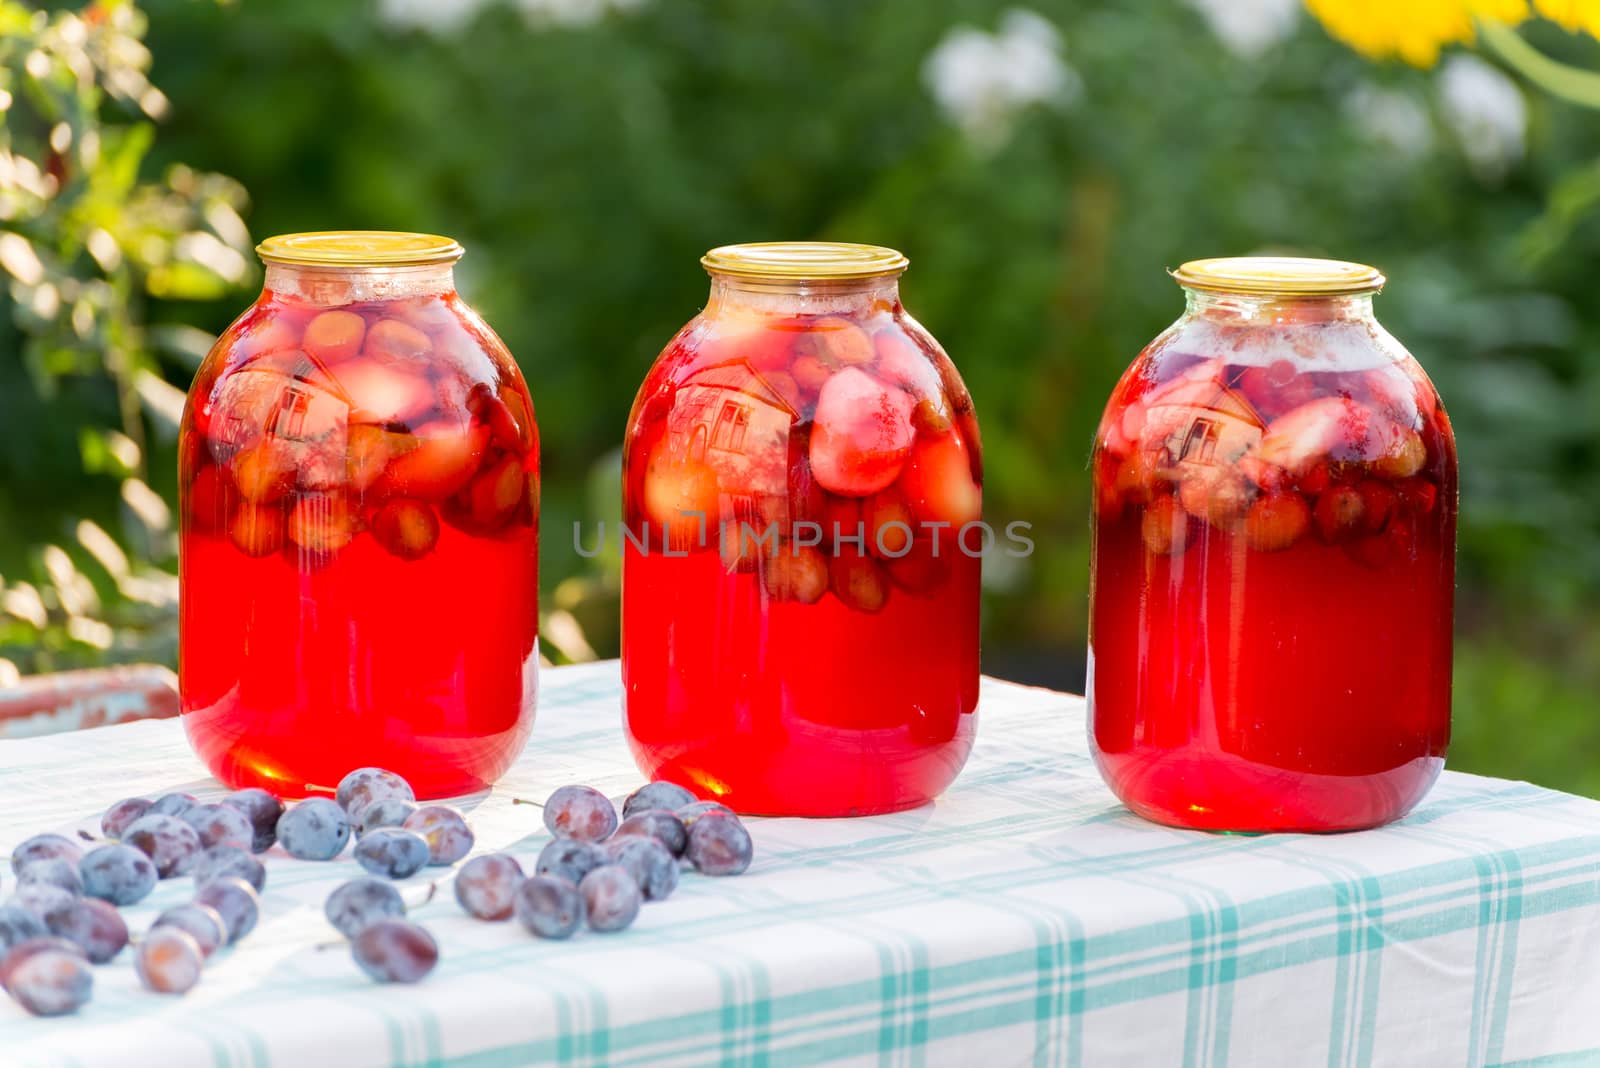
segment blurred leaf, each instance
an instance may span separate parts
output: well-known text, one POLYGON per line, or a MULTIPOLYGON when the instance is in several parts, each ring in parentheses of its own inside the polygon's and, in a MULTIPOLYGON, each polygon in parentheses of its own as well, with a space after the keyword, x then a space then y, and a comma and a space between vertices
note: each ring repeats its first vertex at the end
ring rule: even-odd
POLYGON ((120 479, 134 476, 139 469, 142 453, 138 446, 125 436, 116 432, 94 428, 82 428, 79 439, 80 451, 84 472, 91 474, 110 474, 120 479))
POLYGON ((155 430, 166 441, 175 441, 186 401, 186 393, 171 385, 150 371, 142 369, 134 375, 134 387, 155 430))
POLYGON ((1541 216, 1528 225, 1520 237, 1520 255, 1531 268, 1537 268, 1560 253, 1570 240, 1576 227, 1587 219, 1600 204, 1600 164, 1591 164, 1560 177, 1550 195, 1548 205, 1541 216))
POLYGON ((153 267, 147 279, 147 288, 152 296, 169 300, 215 300, 226 294, 233 288, 214 272, 197 264, 185 262, 174 262, 153 267))
POLYGON ((158 182, 143 173, 156 128, 138 115, 161 115, 166 100, 145 77, 151 56, 143 44, 144 14, 130 2, 97 2, 80 11, 53 6, 43 11, 0 0, 0 204, 0 265, 10 277, 8 313, 0 322, 0 564, 13 573, 31 571, 34 581, 4 588, 16 623, 0 634, 8 659, 35 669, 89 660, 145 655, 171 658, 175 607, 155 594, 166 586, 152 567, 172 563, 169 507, 145 480, 170 488, 165 471, 183 402, 180 389, 160 376, 144 330, 150 297, 207 300, 232 295, 250 273, 247 237, 237 215, 243 196, 235 182, 172 165, 158 182), (79 567, 74 552, 109 569, 98 586, 79 567), (75 529, 75 545, 40 544, 75 529), (124 529, 125 544, 112 541, 107 529, 124 529))

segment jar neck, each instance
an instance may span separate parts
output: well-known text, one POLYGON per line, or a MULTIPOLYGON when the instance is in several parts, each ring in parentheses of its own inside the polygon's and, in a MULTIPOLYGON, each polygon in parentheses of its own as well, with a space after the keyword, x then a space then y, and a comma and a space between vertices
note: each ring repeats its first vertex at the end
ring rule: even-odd
POLYGON ((310 304, 332 306, 361 302, 393 300, 430 296, 441 296, 455 291, 452 263, 400 266, 312 266, 277 263, 267 263, 263 288, 279 296, 290 297, 310 304))
POLYGON ((1204 317, 1214 321, 1256 325, 1284 325, 1326 322, 1373 321, 1372 293, 1321 295, 1219 293, 1186 288, 1187 315, 1204 317))
POLYGON ((712 272, 706 312, 713 315, 722 310, 733 308, 759 310, 782 314, 805 313, 841 313, 885 305, 896 308, 899 303, 898 276, 876 277, 861 279, 804 279, 770 278, 757 279, 712 272))

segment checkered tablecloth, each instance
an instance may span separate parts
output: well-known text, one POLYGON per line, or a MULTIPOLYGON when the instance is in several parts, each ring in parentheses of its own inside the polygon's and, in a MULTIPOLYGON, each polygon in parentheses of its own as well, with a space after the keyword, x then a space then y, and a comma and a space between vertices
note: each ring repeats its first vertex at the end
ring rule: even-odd
MULTIPOLYGON (((537 942, 514 924, 476 923, 460 913, 447 886, 413 913, 441 942, 441 966, 418 987, 375 986, 357 971, 320 912, 329 889, 360 871, 354 862, 302 863, 273 850, 262 924, 244 943, 213 958, 200 987, 181 1000, 140 991, 127 954, 96 972, 95 1000, 76 1017, 44 1021, 0 1002, 0 1065, 353 1068, 390 1065, 477 1068, 546 1063, 621 1066, 805 1064, 920 1065, 1356 1065, 1600 1064, 1600 803, 1513 782, 1448 773, 1412 817, 1383 831, 1337 836, 1228 837, 1163 829, 1133 818, 1104 789, 1086 754, 1082 699, 985 679, 977 747, 961 779, 937 805, 886 817, 836 821, 751 820, 758 859, 741 879, 686 878, 670 901, 649 905, 626 934, 537 942)), ((162 720, 0 744, 0 849, 36 831, 91 828, 109 800, 170 790, 220 793, 188 749, 179 723, 162 720)), ((492 794, 466 799, 482 850, 508 850, 530 863, 545 839, 537 810, 510 801, 583 781, 620 796, 639 784, 620 731, 618 667, 612 663, 547 671, 534 740, 514 770, 492 794)), ((176 879, 128 913, 135 932, 192 889, 176 879)))

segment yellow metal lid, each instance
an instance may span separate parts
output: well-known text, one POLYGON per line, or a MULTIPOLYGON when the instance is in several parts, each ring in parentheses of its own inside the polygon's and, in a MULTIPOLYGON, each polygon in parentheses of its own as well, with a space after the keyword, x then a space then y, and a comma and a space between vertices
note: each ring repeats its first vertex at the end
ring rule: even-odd
POLYGON ((1187 262, 1170 274, 1183 287, 1213 292, 1276 296, 1348 295, 1375 292, 1381 289, 1387 279, 1375 267, 1351 262, 1310 258, 1261 256, 1212 258, 1187 262))
POLYGON ((464 252, 462 246, 451 238, 421 233, 378 231, 323 231, 271 236, 257 246, 256 252, 265 262, 306 266, 344 267, 401 266, 447 263, 460 259, 464 252))
POLYGON ((832 242, 763 242, 723 246, 710 250, 700 261, 708 272, 744 278, 799 281, 810 280, 847 280, 899 275, 907 268, 909 261, 901 252, 887 247, 863 244, 832 242))

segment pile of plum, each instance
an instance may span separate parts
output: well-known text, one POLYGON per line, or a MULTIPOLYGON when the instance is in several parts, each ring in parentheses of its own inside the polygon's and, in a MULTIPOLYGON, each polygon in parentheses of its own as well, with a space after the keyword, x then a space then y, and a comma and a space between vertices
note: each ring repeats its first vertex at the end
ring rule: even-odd
MULTIPOLYGON (((298 860, 330 861, 340 857, 354 836, 353 859, 370 874, 341 884, 327 899, 324 912, 364 972, 382 982, 415 982, 431 972, 440 955, 434 936, 406 917, 407 904, 393 883, 431 867, 451 867, 471 853, 475 837, 463 814, 449 805, 419 804, 406 780, 384 769, 362 768, 347 774, 331 797, 312 797, 288 807, 265 790, 244 788, 209 804, 183 793, 121 800, 103 813, 100 838, 41 834, 20 843, 11 856, 17 887, 0 909, 0 985, 30 1014, 50 1016, 74 1012, 92 997, 93 965, 108 964, 130 945, 138 978, 153 993, 184 994, 198 983, 207 959, 255 929, 267 880, 266 852, 275 846, 298 860), (159 881, 183 876, 193 878, 193 900, 167 909, 135 940, 119 910, 147 898, 159 881)), ((751 864, 753 843, 739 816, 717 802, 699 801, 681 787, 657 781, 627 797, 620 815, 606 796, 588 786, 563 786, 543 804, 545 825, 554 836, 539 853, 531 875, 508 853, 481 854, 455 872, 454 895, 467 914, 487 922, 515 918, 539 938, 567 938, 582 927, 607 933, 631 926, 643 902, 665 899, 676 887, 683 862, 708 875, 738 875, 751 864)))

